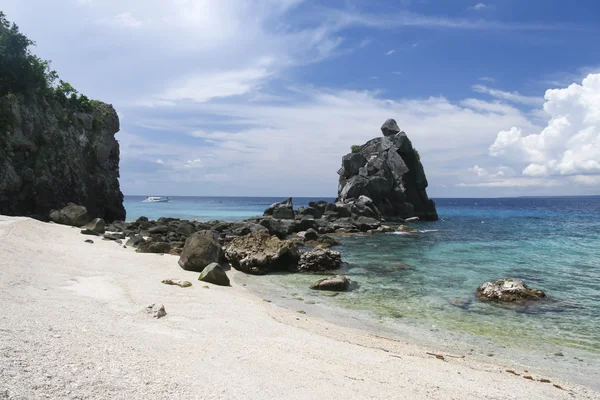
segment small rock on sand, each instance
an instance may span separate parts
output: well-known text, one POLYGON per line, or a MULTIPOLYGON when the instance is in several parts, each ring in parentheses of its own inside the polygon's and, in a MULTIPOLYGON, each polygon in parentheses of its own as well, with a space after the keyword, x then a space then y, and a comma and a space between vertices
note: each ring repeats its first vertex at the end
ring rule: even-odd
POLYGON ((180 287, 184 288, 192 286, 191 282, 187 281, 179 280, 175 280, 167 279, 162 281, 163 284, 180 286, 180 287))
POLYGON ((157 318, 158 319, 163 317, 167 315, 164 305, 155 303, 151 304, 146 307, 146 312, 151 315, 152 315, 153 318, 157 318))

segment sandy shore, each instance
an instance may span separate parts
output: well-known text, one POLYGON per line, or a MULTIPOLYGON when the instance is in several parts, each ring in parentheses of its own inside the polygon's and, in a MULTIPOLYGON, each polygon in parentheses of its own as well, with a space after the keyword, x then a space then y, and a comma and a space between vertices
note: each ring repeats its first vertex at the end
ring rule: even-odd
POLYGON ((232 287, 205 286, 197 280, 198 274, 184 271, 177 265, 177 257, 167 255, 137 254, 114 243, 93 238, 94 244, 85 243, 78 229, 25 219, 0 216, 0 346, 0 399, 396 399, 597 399, 600 394, 590 389, 528 371, 534 379, 551 378, 552 384, 533 381, 506 372, 506 366, 480 363, 466 358, 445 357, 443 361, 425 353, 436 351, 400 341, 377 337, 367 332, 340 327, 264 302, 235 283, 235 273, 232 287), (157 320, 142 311, 151 303, 164 303, 168 316, 157 320), (194 284, 189 288, 163 285, 161 279, 187 279, 194 284))

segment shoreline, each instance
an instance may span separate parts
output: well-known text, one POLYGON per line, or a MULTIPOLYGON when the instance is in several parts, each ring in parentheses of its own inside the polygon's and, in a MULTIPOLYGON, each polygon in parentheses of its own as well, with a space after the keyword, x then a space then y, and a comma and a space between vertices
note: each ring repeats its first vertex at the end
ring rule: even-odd
POLYGON ((366 398, 397 398, 399 393, 412 398, 505 398, 508 392, 517 398, 543 399, 552 398, 600 398, 597 390, 530 372, 534 379, 550 378, 552 383, 534 382, 506 372, 504 367, 471 359, 447 357, 441 360, 425 353, 436 351, 399 339, 375 336, 364 331, 333 324, 268 303, 251 293, 248 287, 239 286, 234 272, 234 287, 205 286, 196 280, 198 274, 180 269, 175 256, 137 253, 111 242, 96 239, 94 244, 86 244, 78 229, 35 221, 27 218, 0 217, 0 253, 5 264, 0 270, 0 299, 7 310, 0 318, 1 354, 0 369, 7 378, 0 389, 14 397, 37 398, 46 393, 50 398, 253 398, 280 398, 283 392, 290 398, 313 398, 319 396, 366 398), (167 316, 156 321, 141 311, 146 305, 157 302, 165 304, 167 316), (194 286, 185 289, 161 284, 160 279, 188 279, 194 286))

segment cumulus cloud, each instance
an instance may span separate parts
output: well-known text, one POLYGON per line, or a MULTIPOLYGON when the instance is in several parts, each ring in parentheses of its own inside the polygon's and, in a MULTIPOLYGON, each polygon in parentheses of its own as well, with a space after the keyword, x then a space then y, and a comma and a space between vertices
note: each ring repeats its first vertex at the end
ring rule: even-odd
MULTIPOLYGON (((548 90, 545 95, 544 111, 548 118, 547 126, 538 133, 524 134, 522 128, 515 126, 506 131, 501 131, 489 149, 490 155, 500 158, 510 159, 514 162, 527 163, 522 170, 523 176, 536 177, 590 175, 600 175, 600 74, 590 74, 579 84, 573 84, 566 88, 548 90)), ((578 178, 582 183, 586 179, 578 178)))

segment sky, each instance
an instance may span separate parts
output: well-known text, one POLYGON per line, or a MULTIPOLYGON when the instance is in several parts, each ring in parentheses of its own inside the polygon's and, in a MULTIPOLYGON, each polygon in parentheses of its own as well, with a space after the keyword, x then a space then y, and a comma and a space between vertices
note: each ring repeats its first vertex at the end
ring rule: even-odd
POLYGON ((261 196, 336 196, 340 159, 354 146, 381 135, 380 127, 387 118, 394 118, 419 151, 428 179, 430 197, 486 197, 600 194, 600 3, 596 0, 487 0, 483 2, 461 0, 0 0, 0 9, 36 43, 35 54, 50 61, 61 77, 88 96, 114 105, 120 117, 121 187, 126 195, 261 196))

